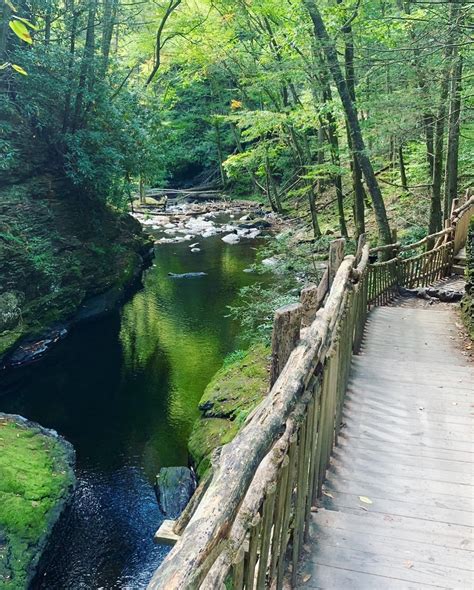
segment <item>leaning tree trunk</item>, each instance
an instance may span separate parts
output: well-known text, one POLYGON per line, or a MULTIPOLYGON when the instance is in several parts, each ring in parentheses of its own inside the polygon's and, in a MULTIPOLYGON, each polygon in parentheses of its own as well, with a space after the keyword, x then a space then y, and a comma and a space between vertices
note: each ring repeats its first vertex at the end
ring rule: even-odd
MULTIPOLYGON (((354 215, 354 223, 357 237, 365 233, 365 192, 362 180, 362 173, 357 156, 353 148, 351 135, 349 127, 346 120, 348 146, 352 154, 351 165, 352 182, 354 193, 353 209, 354 215)), ((349 91, 357 116, 355 82, 354 53, 354 46, 352 28, 350 24, 343 26, 342 31, 344 35, 344 56, 346 80, 349 91)))
POLYGON ((373 205, 381 243, 386 244, 391 243, 391 233, 384 202, 372 165, 367 153, 355 107, 352 101, 347 83, 343 75, 338 61, 336 49, 334 43, 330 40, 320 13, 314 0, 303 0, 312 20, 315 35, 321 44, 325 53, 329 69, 336 85, 344 108, 355 152, 365 180, 373 205))

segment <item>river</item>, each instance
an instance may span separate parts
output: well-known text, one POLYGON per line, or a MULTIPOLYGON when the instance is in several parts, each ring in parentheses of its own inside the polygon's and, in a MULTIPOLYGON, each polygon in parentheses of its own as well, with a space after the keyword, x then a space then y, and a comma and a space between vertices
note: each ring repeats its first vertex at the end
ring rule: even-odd
POLYGON ((169 549, 153 544, 153 535, 164 518, 157 504, 153 487, 154 479, 160 467, 188 464, 187 440, 198 413, 197 405, 207 383, 220 366, 225 355, 239 346, 237 327, 226 315, 228 305, 235 301, 238 289, 255 281, 255 276, 242 271, 251 265, 261 240, 245 240, 235 245, 225 244, 217 235, 200 241, 202 250, 191 254, 188 242, 158 246, 152 267, 144 273, 143 287, 119 310, 106 317, 78 327, 40 362, 3 375, 0 386, 6 393, 0 397, 0 410, 19 414, 57 431, 69 440, 76 449, 78 486, 70 509, 59 524, 47 552, 47 565, 32 587, 36 589, 58 590, 143 589, 169 549), (207 276, 190 279, 171 279, 167 273, 206 271, 207 276))

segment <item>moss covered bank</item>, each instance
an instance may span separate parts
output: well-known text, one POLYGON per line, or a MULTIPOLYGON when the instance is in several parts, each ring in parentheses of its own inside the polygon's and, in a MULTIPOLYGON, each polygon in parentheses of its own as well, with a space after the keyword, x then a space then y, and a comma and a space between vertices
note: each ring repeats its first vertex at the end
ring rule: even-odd
POLYGON ((215 375, 206 388, 199 405, 201 416, 195 423, 189 442, 189 451, 197 471, 199 478, 203 478, 210 470, 212 452, 218 447, 231 441, 244 423, 249 414, 268 392, 269 384, 269 376, 268 367, 270 350, 262 344, 256 344, 247 351, 234 353, 227 358, 223 366, 215 375))
POLYGON ((73 471, 74 453, 72 446, 53 431, 47 430, 18 416, 0 414, 0 589, 5 590, 21 590, 27 588, 34 574, 40 558, 53 527, 66 504, 73 489, 75 480, 73 471))
POLYGON ((48 174, 27 179, 20 183, 7 185, 0 189, 0 266, 2 270, 2 280, 0 286, 0 357, 26 336, 40 339, 46 327, 73 318, 83 304, 92 298, 108 293, 108 300, 95 304, 95 308, 105 307, 118 298, 126 286, 132 282, 141 268, 144 255, 151 247, 138 222, 128 215, 119 213, 100 200, 86 197, 65 180, 48 174))

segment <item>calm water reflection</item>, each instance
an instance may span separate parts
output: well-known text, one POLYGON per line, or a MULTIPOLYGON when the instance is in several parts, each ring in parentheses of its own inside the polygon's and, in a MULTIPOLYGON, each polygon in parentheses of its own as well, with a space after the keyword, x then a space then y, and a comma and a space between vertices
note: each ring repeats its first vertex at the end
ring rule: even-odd
POLYGON ((163 518, 156 503, 152 483, 160 466, 187 464, 186 442, 197 413, 197 403, 206 385, 226 354, 238 346, 236 326, 226 317, 226 306, 234 301, 237 290, 256 279, 242 271, 253 262, 256 248, 262 241, 226 245, 217 237, 201 241, 202 252, 190 253, 188 243, 163 245, 157 249, 153 267, 146 272, 143 288, 117 313, 77 329, 40 363, 3 376, 0 386, 4 394, 0 398, 0 410, 21 414, 63 434, 76 447, 78 486, 71 510, 63 520, 48 553, 50 563, 34 588, 58 590, 143 588, 168 549, 153 544, 152 537, 163 518), (192 279, 171 279, 167 272, 180 273, 205 270, 208 276, 192 279))

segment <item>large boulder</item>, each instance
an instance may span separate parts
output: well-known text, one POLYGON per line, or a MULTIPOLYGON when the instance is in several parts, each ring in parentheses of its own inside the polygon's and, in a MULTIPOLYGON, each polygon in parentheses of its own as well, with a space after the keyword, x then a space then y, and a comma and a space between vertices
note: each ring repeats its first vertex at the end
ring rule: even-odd
POLYGON ((160 469, 156 482, 156 489, 159 506, 164 515, 171 519, 177 518, 185 508, 194 492, 196 487, 196 480, 193 472, 188 467, 165 467, 160 469))

